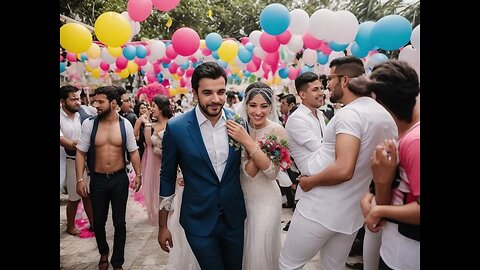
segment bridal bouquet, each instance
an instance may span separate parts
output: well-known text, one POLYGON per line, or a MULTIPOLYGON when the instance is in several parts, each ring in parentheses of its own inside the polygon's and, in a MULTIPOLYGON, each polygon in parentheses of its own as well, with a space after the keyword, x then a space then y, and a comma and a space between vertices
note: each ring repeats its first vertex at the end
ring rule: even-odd
POLYGON ((275 135, 272 134, 258 141, 261 150, 271 159, 274 164, 279 166, 284 172, 286 170, 292 165, 292 161, 290 157, 290 154, 288 150, 288 143, 285 139, 280 139, 275 135))
MULTIPOLYGON (((233 114, 235 115, 230 114, 228 115, 226 115, 228 120, 232 120, 241 125, 244 127, 245 127, 245 122, 243 118, 238 114, 233 114)), ((239 150, 241 148, 241 144, 240 143, 229 136, 229 145, 235 148, 235 151, 239 150)))

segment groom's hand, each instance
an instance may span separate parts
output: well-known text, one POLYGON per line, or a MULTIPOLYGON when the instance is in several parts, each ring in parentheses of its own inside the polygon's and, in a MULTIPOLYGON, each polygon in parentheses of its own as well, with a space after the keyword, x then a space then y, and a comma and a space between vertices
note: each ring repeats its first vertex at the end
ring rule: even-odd
POLYGON ((171 233, 166 225, 160 225, 159 230, 158 238, 158 242, 163 250, 168 253, 170 252, 170 248, 173 248, 173 244, 172 237, 171 233))

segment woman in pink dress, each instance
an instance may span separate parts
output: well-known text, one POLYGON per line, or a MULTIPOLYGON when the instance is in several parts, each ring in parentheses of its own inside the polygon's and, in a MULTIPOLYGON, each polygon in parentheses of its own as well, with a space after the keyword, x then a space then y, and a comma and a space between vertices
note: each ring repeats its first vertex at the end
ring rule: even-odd
POLYGON ((146 147, 142 159, 143 191, 149 223, 155 226, 158 224, 158 216, 160 177, 160 172, 162 153, 162 140, 167 121, 173 116, 169 100, 165 95, 156 95, 152 101, 152 119, 157 119, 154 123, 145 114, 140 117, 144 123, 145 129, 145 139, 146 147))

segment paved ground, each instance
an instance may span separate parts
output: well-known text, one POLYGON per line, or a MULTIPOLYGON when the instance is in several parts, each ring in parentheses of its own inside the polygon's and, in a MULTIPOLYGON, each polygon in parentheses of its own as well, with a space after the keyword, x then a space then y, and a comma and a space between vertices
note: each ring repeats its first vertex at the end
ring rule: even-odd
MULTIPOLYGON (((127 216, 126 220, 127 234, 127 241, 125 251, 125 258, 124 269, 139 270, 160 270, 164 269, 168 259, 168 254, 161 249, 157 241, 157 228, 152 226, 148 223, 145 210, 141 205, 134 201, 133 195, 129 197, 127 207, 127 216)), ((94 237, 90 238, 81 238, 65 233, 66 223, 65 209, 66 205, 66 196, 61 194, 60 199, 60 269, 71 270, 91 270, 98 269, 97 265, 99 257, 94 237)), ((318 254, 302 269, 309 270, 320 269, 319 264, 319 259, 318 254)), ((107 240, 112 248, 113 234, 113 226, 110 216, 107 222, 107 240)), ((293 213, 291 209, 282 209, 282 228, 290 220, 293 213)), ((282 243, 286 236, 286 232, 282 230, 282 243)), ((358 258, 349 258, 349 261, 354 261, 358 258)), ((113 269, 111 265, 109 269, 113 269)))

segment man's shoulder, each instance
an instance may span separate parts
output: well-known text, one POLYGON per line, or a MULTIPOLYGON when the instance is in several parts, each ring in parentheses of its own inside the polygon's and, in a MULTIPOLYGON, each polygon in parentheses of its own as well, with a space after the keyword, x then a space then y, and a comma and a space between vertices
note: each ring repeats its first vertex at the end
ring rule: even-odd
POLYGON ((194 110, 189 110, 191 111, 188 111, 179 115, 169 119, 168 121, 168 125, 171 127, 184 126, 186 123, 187 122, 191 120, 192 116, 195 112, 194 110))

